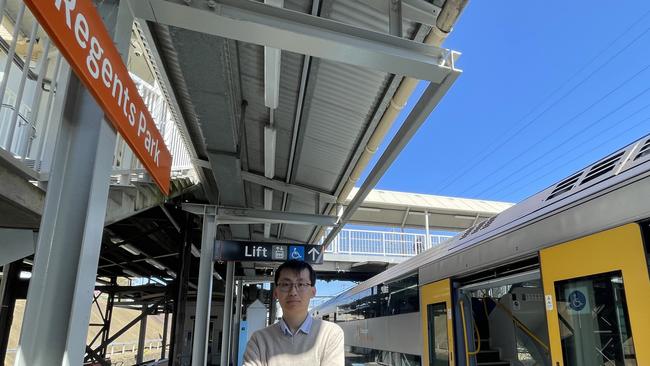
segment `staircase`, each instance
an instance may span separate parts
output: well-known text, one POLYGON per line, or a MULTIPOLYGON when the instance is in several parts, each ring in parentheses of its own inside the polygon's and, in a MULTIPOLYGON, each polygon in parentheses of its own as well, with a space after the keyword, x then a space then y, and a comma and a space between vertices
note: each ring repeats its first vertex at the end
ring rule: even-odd
MULTIPOLYGON (((475 323, 478 329, 481 339, 481 345, 480 350, 476 355, 476 366, 510 366, 510 362, 502 360, 500 357, 500 351, 495 349, 490 349, 490 332, 488 319, 486 315, 483 300, 476 298, 472 298, 472 307, 475 323)), ((494 304, 488 301, 486 304, 488 313, 494 308, 494 304)))

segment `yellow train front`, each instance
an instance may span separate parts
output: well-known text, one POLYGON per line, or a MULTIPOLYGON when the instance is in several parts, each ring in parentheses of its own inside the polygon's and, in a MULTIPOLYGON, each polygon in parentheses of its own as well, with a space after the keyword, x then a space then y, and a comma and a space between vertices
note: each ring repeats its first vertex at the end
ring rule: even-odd
POLYGON ((492 218, 474 226, 445 243, 375 276, 313 310, 314 315, 338 323, 346 331, 346 365, 496 365, 531 366, 650 365, 650 151, 650 138, 646 136, 492 218))

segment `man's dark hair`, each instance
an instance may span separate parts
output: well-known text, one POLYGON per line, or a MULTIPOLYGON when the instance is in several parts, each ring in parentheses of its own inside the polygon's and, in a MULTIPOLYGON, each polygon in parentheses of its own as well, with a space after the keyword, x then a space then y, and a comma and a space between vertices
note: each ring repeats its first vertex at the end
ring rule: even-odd
POLYGON ((289 270, 294 272, 298 274, 306 269, 309 271, 309 275, 312 288, 315 286, 316 278, 316 274, 314 270, 311 265, 303 261, 295 260, 290 260, 283 263, 279 266, 275 272, 274 278, 274 282, 277 286, 281 271, 285 270, 289 270))

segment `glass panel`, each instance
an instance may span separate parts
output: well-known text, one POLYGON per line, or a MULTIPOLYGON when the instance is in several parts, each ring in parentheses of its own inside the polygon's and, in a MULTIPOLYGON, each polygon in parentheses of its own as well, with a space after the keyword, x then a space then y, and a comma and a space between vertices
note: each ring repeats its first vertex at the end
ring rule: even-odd
POLYGON ((429 349, 429 362, 430 366, 445 366, 449 365, 449 351, 447 327, 447 320, 446 305, 443 301, 442 303, 431 304, 427 305, 428 327, 429 349))
POLYGON ((563 354, 564 364, 568 366, 625 365, 637 365, 624 290, 623 278, 620 272, 613 272, 564 281, 556 282, 555 286, 563 354))

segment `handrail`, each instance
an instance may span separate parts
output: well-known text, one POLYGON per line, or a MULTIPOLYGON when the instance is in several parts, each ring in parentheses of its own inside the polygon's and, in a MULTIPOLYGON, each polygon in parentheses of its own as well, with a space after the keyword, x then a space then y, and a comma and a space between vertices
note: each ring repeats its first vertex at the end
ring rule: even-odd
POLYGON ((473 351, 469 351, 466 325, 464 307, 464 302, 461 298, 459 301, 461 315, 461 319, 463 326, 463 332, 465 351, 466 365, 470 365, 469 361, 470 355, 474 356, 480 352, 480 342, 481 344, 480 334, 474 320, 473 321, 474 327, 477 337, 478 343, 476 349, 473 351))
POLYGON ((489 299, 495 303, 499 307, 513 320, 514 324, 522 330, 537 343, 543 347, 548 354, 550 351, 550 347, 541 340, 522 322, 508 309, 505 306, 488 296, 487 296, 482 299, 489 299))

